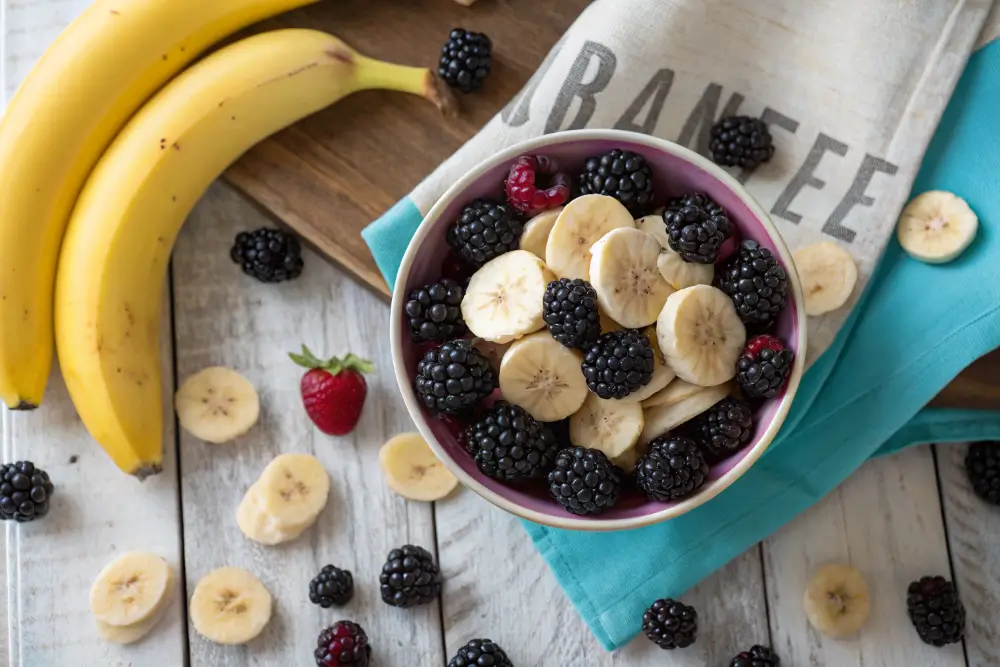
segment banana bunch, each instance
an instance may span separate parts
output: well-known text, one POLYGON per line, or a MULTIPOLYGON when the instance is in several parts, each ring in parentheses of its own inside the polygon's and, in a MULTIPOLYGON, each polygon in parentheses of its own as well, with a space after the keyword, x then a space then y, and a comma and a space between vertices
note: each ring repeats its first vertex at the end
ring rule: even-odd
POLYGON ((356 91, 381 87, 421 95, 448 113, 454 100, 430 70, 384 63, 362 56, 334 36, 310 30, 281 30, 252 36, 221 49, 170 80, 199 53, 224 36, 264 18, 316 0, 148 0, 139 4, 97 0, 51 47, 19 89, 0 124, 0 288, 0 397, 10 408, 31 409, 41 402, 55 344, 66 385, 86 427, 121 469, 142 478, 160 469, 162 418, 158 336, 162 288, 173 243, 185 218, 212 181, 254 143, 356 91))

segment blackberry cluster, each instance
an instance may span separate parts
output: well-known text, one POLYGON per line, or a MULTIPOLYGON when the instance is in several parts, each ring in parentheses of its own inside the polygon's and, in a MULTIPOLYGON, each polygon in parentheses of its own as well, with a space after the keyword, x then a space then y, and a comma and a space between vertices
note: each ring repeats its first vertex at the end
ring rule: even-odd
POLYGON ((325 609, 335 605, 343 605, 348 603, 353 596, 354 590, 353 578, 350 571, 339 569, 332 565, 326 565, 311 581, 309 587, 309 598, 311 602, 320 606, 325 609))
POLYGON ((733 658, 730 667, 780 667, 780 660, 777 654, 769 648, 759 645, 754 645, 747 651, 743 651, 733 658))
POLYGON ((450 32, 449 39, 442 49, 438 72, 439 76, 451 87, 465 93, 471 93, 481 88, 492 67, 492 42, 486 34, 472 32, 456 27, 450 32))
POLYGON ((705 194, 696 192, 677 197, 669 201, 662 215, 665 224, 670 247, 679 254, 683 260, 691 263, 712 264, 716 262, 722 244, 731 233, 731 224, 725 211, 705 194))
POLYGON ((786 304, 788 284, 787 274, 769 249, 763 248, 754 240, 744 240, 741 244, 738 252, 717 275, 716 280, 717 286, 731 298, 741 319, 748 327, 759 330, 764 330, 770 327, 786 304))
POLYGON ((380 589, 382 600, 388 605, 401 608, 408 608, 429 603, 439 596, 442 588, 442 580, 439 569, 432 556, 427 550, 417 546, 406 545, 390 552, 380 574, 380 589))
POLYGON ((694 608, 672 599, 661 599, 654 602, 644 614, 642 621, 642 630, 648 638, 663 649, 687 648, 695 642, 697 633, 697 613, 694 608))
POLYGON ((350 621, 342 620, 322 631, 318 638, 318 645, 314 653, 315 660, 318 667, 367 667, 370 661, 371 647, 364 629, 359 625, 350 621))
POLYGON ((458 221, 447 230, 446 239, 449 246, 468 263, 478 268, 495 258, 507 252, 517 249, 520 237, 523 230, 523 223, 512 212, 508 204, 485 199, 477 199, 464 208, 458 221))
POLYGON ((651 499, 662 502, 668 502, 688 497, 704 485, 709 469, 704 457, 694 441, 686 437, 662 436, 649 443, 647 452, 637 460, 634 476, 636 483, 651 499))
POLYGON ((576 447, 560 450, 555 459, 555 466, 548 474, 548 481, 551 494, 556 501, 569 512, 578 515, 597 515, 617 504, 623 480, 620 469, 611 462, 604 453, 598 450, 576 447))
POLYGON ((301 245, 294 235, 279 229, 262 228, 251 232, 242 232, 237 235, 230 252, 231 259, 242 267, 243 272, 261 282, 268 283, 276 283, 297 278, 301 275, 304 265, 301 255, 301 245))
POLYGON ((597 341, 601 333, 600 318, 598 311, 596 292, 589 283, 581 279, 563 278, 549 283, 543 297, 543 318, 550 333, 561 344, 570 348, 582 348, 597 341))
POLYGON ((577 187, 581 195, 596 194, 611 196, 619 201, 635 216, 645 214, 653 207, 655 196, 652 170, 643 156, 633 152, 614 149, 608 153, 588 159, 583 173, 578 176, 577 187))
POLYGON ((541 477, 551 466, 558 452, 558 444, 552 431, 543 423, 536 420, 522 408, 500 400, 485 416, 469 426, 464 435, 464 442, 480 470, 490 478, 506 482, 520 482, 541 477))
POLYGON ((654 352, 647 336, 642 332, 633 328, 604 334, 586 351, 582 365, 582 369, 590 390, 602 399, 623 398, 650 382, 655 365, 654 352))
POLYGON ((513 667, 513 664, 503 649, 490 639, 473 639, 460 649, 448 663, 448 667, 513 667))
POLYGON ((990 504, 1000 506, 1000 442, 978 442, 970 445, 965 461, 966 471, 974 492, 981 498, 990 504))
POLYGON ((416 342, 437 342, 459 338, 467 332, 460 307, 464 294, 462 287, 455 281, 446 278, 439 281, 411 291, 408 301, 404 304, 404 310, 408 319, 412 340, 416 342))
POLYGON ((49 502, 55 488, 44 470, 35 467, 31 461, 22 461, 0 466, 0 520, 13 520, 20 523, 30 522, 45 516, 49 510, 49 502))
POLYGON ((766 123, 759 119, 746 116, 733 116, 722 119, 711 128, 711 138, 709 147, 715 163, 725 166, 738 166, 748 169, 752 169, 771 159, 774 153, 773 140, 766 123))
POLYGON ((718 402, 714 406, 691 421, 689 428, 691 435, 714 457, 723 458, 735 452, 748 443, 753 433, 753 413, 749 404, 739 397, 727 397, 718 402))
POLYGON ((953 583, 940 576, 925 576, 909 585, 907 593, 907 607, 908 615, 922 641, 938 647, 961 641, 965 626, 965 610, 953 583))
POLYGON ((794 361, 794 352, 786 348, 779 338, 768 335, 761 335, 753 338, 749 341, 737 361, 737 382, 746 397, 753 399, 775 398, 783 389, 791 372, 794 361))
POLYGON ((481 400, 493 392, 496 387, 495 373, 486 357, 473 347, 471 342, 466 340, 454 340, 427 351, 417 366, 415 385, 418 398, 425 407, 438 413, 453 414, 471 409, 481 400))

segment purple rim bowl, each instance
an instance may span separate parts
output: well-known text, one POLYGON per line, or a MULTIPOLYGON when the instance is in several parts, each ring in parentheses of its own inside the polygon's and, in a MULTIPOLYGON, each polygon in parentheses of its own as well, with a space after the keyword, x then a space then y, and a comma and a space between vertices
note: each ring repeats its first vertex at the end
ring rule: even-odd
POLYGON ((500 508, 524 519, 553 527, 577 530, 604 531, 630 529, 658 523, 681 515, 710 500, 738 479, 758 460, 775 437, 788 412, 803 373, 806 330, 802 291, 789 251, 765 211, 731 175, 707 159, 677 144, 636 133, 612 130, 578 130, 551 134, 514 145, 484 161, 449 188, 426 216, 411 241, 401 263, 392 300, 390 334, 395 375, 410 416, 434 452, 464 485, 500 508), (789 275, 791 298, 778 320, 775 333, 797 354, 786 390, 781 397, 769 400, 758 411, 754 437, 744 449, 712 467, 709 480, 696 494, 682 501, 663 503, 631 496, 623 498, 614 508, 594 517, 580 517, 569 513, 548 495, 547 486, 542 482, 521 487, 504 485, 483 475, 445 422, 423 408, 415 397, 413 382, 419 347, 411 342, 403 313, 404 298, 412 289, 438 279, 447 250, 445 230, 459 215, 462 208, 477 197, 502 197, 504 179, 513 161, 522 154, 545 154, 558 160, 569 173, 579 172, 588 157, 619 148, 643 154, 654 171, 656 191, 660 200, 692 190, 704 191, 726 210, 743 238, 753 238, 777 256, 789 275))

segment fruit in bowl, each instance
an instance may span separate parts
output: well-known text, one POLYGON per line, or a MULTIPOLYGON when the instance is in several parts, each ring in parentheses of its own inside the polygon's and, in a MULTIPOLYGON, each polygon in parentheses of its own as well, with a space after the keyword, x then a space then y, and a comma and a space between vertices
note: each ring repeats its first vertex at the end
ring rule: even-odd
POLYGON ((409 411, 433 450, 464 484, 507 511, 546 525, 587 530, 613 530, 645 525, 677 516, 708 500, 741 476, 765 450, 786 416, 802 372, 805 330, 801 291, 787 250, 767 216, 734 179, 704 158, 667 142, 627 132, 587 130, 545 136, 496 155, 455 184, 424 219, 402 261, 393 301, 391 334, 396 375, 409 411))

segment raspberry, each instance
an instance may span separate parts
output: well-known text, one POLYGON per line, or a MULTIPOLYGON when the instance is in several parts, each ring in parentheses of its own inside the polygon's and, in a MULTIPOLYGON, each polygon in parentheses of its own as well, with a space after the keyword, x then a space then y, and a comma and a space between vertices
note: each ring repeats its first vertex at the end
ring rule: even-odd
POLYGON ((368 638, 363 628, 359 625, 350 621, 341 620, 321 632, 318 639, 318 646, 314 653, 315 660, 318 667, 368 667, 371 653, 371 647, 368 642, 368 638))
POLYGON ((537 156, 524 155, 518 158, 512 166, 505 184, 507 199, 512 207, 530 216, 563 205, 569 200, 571 189, 571 181, 569 175, 559 171, 558 162, 543 155, 537 156), (540 180, 539 176, 547 177, 540 180))

